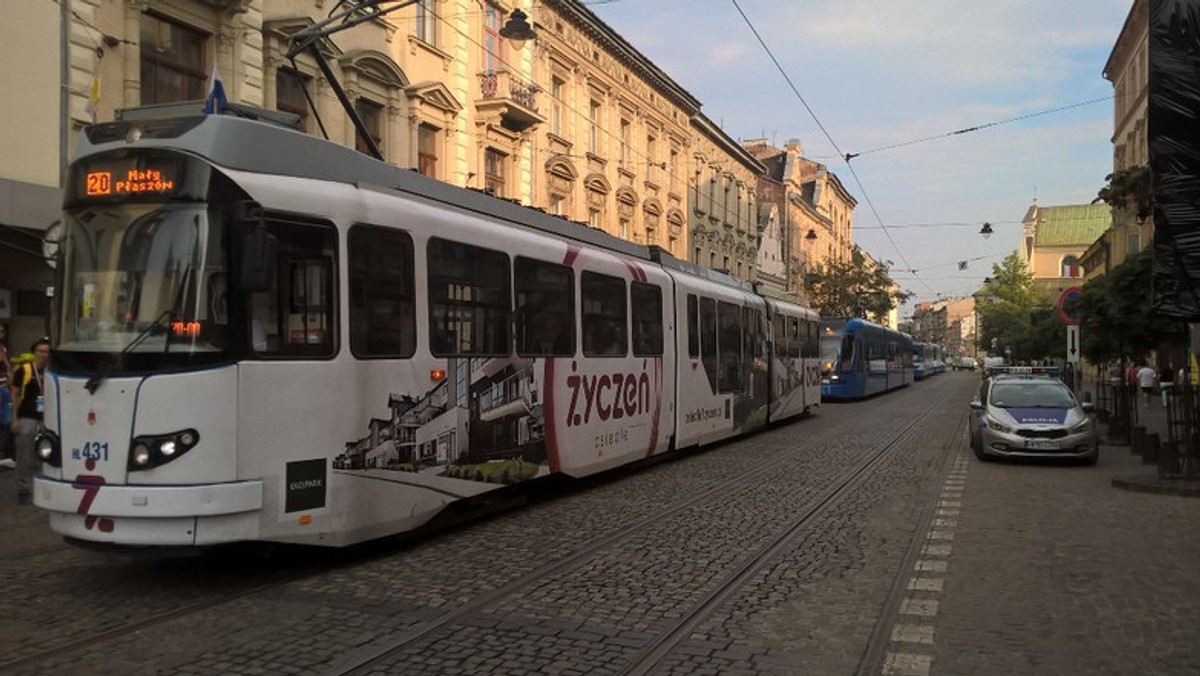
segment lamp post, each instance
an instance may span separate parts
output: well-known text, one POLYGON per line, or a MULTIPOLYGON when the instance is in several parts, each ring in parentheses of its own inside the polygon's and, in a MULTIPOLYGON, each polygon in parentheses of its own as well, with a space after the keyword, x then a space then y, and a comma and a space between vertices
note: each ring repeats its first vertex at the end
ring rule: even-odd
POLYGON ((988 277, 985 277, 981 288, 972 295, 974 300, 975 332, 974 348, 976 360, 979 356, 979 344, 981 329, 979 307, 982 302, 992 297, 988 288, 992 280, 988 277))

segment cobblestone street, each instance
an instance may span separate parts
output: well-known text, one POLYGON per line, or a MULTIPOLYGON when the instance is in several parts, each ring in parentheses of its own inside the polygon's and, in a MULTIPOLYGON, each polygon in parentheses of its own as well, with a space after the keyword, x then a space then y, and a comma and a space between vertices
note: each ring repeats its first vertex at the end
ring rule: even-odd
POLYGON ((814 416, 747 439, 591 483, 558 497, 412 543, 387 545, 336 557, 287 548, 270 560, 225 554, 154 559, 69 547, 50 533, 39 510, 17 507, 9 471, 0 474, 0 572, 6 582, 0 631, 0 672, 19 674, 627 674, 1196 674, 1200 658, 1199 500, 1118 490, 1111 478, 1149 471, 1125 447, 1105 446, 1097 466, 978 462, 966 445, 967 402, 978 388, 977 374, 948 373, 885 396, 854 404, 826 405, 814 416))

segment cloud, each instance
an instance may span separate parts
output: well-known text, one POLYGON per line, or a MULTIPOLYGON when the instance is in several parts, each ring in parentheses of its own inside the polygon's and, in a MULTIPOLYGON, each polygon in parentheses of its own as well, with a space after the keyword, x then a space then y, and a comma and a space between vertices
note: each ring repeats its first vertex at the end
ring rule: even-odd
POLYGON ((710 61, 710 65, 721 67, 735 64, 739 62, 749 49, 749 45, 743 42, 726 41, 718 43, 705 50, 705 54, 710 61))

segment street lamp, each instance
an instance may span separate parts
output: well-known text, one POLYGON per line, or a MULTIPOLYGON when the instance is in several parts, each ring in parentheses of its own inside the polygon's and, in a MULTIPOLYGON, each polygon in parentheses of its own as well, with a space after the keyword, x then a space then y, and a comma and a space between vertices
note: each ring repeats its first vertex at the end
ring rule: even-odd
POLYGON ((517 8, 512 11, 507 22, 499 31, 500 36, 509 40, 512 47, 516 50, 521 50, 526 42, 536 38, 536 33, 528 21, 528 17, 521 9, 517 8))

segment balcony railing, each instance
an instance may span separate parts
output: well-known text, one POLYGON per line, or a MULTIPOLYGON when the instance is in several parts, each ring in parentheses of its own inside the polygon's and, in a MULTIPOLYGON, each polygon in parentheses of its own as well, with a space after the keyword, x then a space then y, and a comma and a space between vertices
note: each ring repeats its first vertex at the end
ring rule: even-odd
POLYGON ((480 98, 476 105, 480 111, 498 110, 505 128, 521 131, 532 125, 545 122, 545 118, 538 113, 538 96, 540 89, 534 84, 525 82, 508 71, 486 71, 479 74, 480 80, 480 98))

